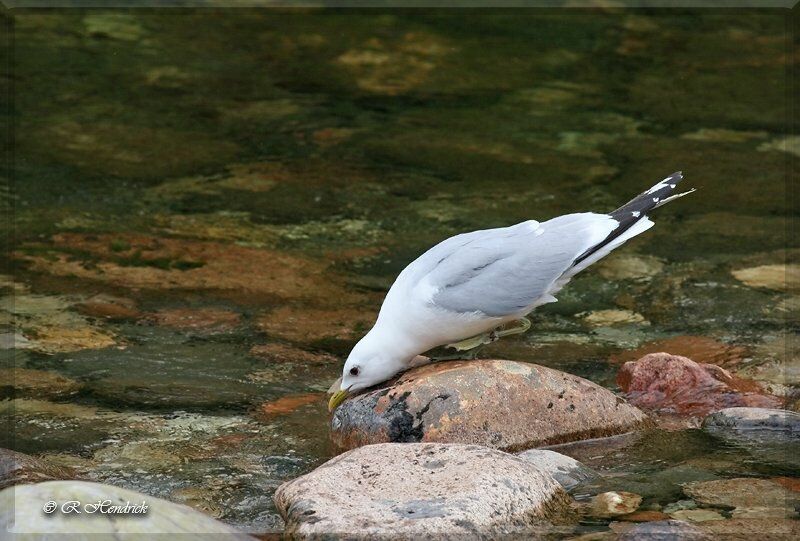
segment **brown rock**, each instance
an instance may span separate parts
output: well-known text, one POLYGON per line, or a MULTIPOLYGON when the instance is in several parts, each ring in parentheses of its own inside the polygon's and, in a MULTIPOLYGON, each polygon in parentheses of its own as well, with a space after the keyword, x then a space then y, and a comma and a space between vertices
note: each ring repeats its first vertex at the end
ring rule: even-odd
POLYGON ((271 362, 292 362, 313 364, 320 363, 335 363, 339 360, 332 355, 324 353, 315 353, 281 343, 255 344, 249 351, 249 355, 271 362))
POLYGON ((342 449, 350 449, 371 443, 390 442, 435 442, 472 443, 510 451, 628 432, 649 422, 643 413, 606 389, 582 378, 533 364, 500 360, 434 362, 408 371, 396 379, 345 401, 333 414, 331 436, 335 445, 342 449))
POLYGON ((321 404, 326 393, 304 393, 282 397, 270 402, 261 405, 258 409, 258 416, 265 419, 270 419, 277 416, 285 415, 294 411, 302 406, 317 402, 321 404))
POLYGON ((98 295, 76 306, 77 311, 85 315, 90 317, 113 320, 135 319, 140 317, 141 313, 137 308, 135 302, 129 299, 122 298, 105 295, 98 295))
POLYGON ((711 481, 687 483, 683 488, 685 493, 701 505, 716 507, 750 508, 761 507, 783 508, 792 506, 794 502, 800 501, 800 498, 785 487, 768 479, 742 478, 734 478, 711 481))
POLYGON ((597 495, 592 499, 590 511, 591 515, 597 517, 609 517, 630 514, 637 510, 642 501, 642 496, 634 493, 619 491, 614 492, 605 492, 597 495))
POLYGON ((711 539, 718 539, 726 541, 786 541, 800 538, 800 520, 768 518, 760 519, 734 519, 719 521, 710 521, 699 524, 698 527, 709 534, 711 539))
POLYGON ((666 413, 676 413, 681 415, 700 416, 725 408, 741 406, 764 407, 780 407, 782 400, 776 397, 762 394, 761 387, 754 382, 737 378, 718 366, 707 364, 699 364, 685 357, 663 353, 656 353, 647 355, 635 362, 625 362, 617 376, 617 382, 630 401, 637 406, 666 413))
POLYGON ((615 519, 628 522, 646 522, 666 520, 670 519, 669 515, 659 511, 638 511, 625 515, 617 517, 615 519))
POLYGON ((649 342, 634 350, 624 351, 610 356, 610 361, 621 363, 637 360, 646 355, 652 353, 667 352, 671 354, 689 358, 701 363, 712 364, 728 368, 738 366, 748 355, 747 348, 726 344, 709 337, 685 335, 649 342))
POLYGON ((329 308, 297 307, 286 305, 273 310, 259 318, 258 324, 261 329, 270 336, 293 342, 308 344, 324 340, 354 341, 364 333, 374 322, 375 316, 374 312, 357 307, 341 306, 329 308))
POLYGON ((0 448, 0 490, 14 485, 38 483, 43 481, 77 479, 77 473, 70 468, 54 465, 35 457, 14 451, 0 448))
POLYGON ((37 398, 50 398, 66 396, 76 393, 81 387, 80 383, 72 379, 53 372, 42 370, 19 368, 0 369, 0 395, 10 394, 16 397, 25 396, 37 398), (4 388, 8 388, 10 392, 6 393, 4 388))
POLYGON ((228 331, 236 327, 240 322, 240 315, 229 310, 210 308, 200 308, 196 309, 186 308, 163 309, 146 318, 156 324, 184 330, 190 330, 205 333, 215 333, 228 331))
POLYGON ((618 537, 618 541, 711 541, 712 538, 703 531, 698 526, 683 521, 671 520, 645 522, 634 525, 625 531, 618 537))
POLYGON ((280 486, 274 496, 276 507, 286 522, 286 532, 289 536, 304 538, 338 538, 346 535, 346 539, 431 539, 494 538, 512 533, 530 535, 545 520, 562 521, 572 516, 569 498, 562 487, 550 476, 531 464, 512 455, 480 446, 453 444, 379 444, 359 448, 336 457, 310 473, 280 486))
POLYGON ((800 492, 800 478, 792 477, 776 477, 769 480, 777 483, 794 492, 800 492))
POLYGON ((129 288, 234 290, 281 299, 289 298, 315 300, 336 299, 340 302, 359 300, 363 297, 344 288, 336 273, 330 270, 326 263, 274 250, 245 247, 233 244, 131 234, 125 235, 93 235, 77 233, 64 233, 53 236, 50 243, 33 246, 34 251, 28 251, 25 245, 14 256, 29 262, 31 270, 62 276, 72 276, 109 283, 129 288), (76 251, 84 255, 92 265, 74 256, 76 251), (41 255, 43 247, 51 250, 48 255, 41 255), (124 243, 124 250, 119 250, 120 243, 124 243))

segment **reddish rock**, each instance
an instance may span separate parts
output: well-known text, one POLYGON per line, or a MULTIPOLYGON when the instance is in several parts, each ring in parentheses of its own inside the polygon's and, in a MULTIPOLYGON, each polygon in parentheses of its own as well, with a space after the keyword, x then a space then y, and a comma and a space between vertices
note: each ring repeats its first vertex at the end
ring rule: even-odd
POLYGON ((776 477, 771 479, 771 481, 775 482, 794 492, 800 492, 800 478, 790 477, 776 477))
POLYGON ((741 346, 737 346, 724 343, 709 337, 684 335, 647 343, 636 349, 624 351, 611 356, 610 361, 620 363, 637 360, 648 354, 662 352, 668 352, 673 355, 683 356, 700 362, 730 368, 738 366, 743 360, 749 356, 747 349, 741 346))
POLYGON ((312 364, 321 363, 335 363, 339 361, 335 356, 325 353, 316 353, 280 343, 270 343, 254 345, 249 352, 250 355, 270 362, 292 362, 312 364))
POLYGON ((270 419, 274 417, 288 414, 305 405, 317 402, 324 403, 324 393, 304 393, 282 397, 270 402, 261 405, 258 410, 259 417, 266 419, 270 419))
POLYGON ((765 395, 757 383, 735 377, 725 370, 715 365, 697 363, 688 358, 661 352, 647 355, 634 362, 625 362, 617 376, 617 382, 631 402, 640 407, 661 412, 692 416, 703 416, 723 408, 743 406, 772 408, 781 406, 781 398, 769 395, 765 395))
POLYGON ((141 313, 137 308, 135 302, 129 299, 122 298, 105 295, 98 295, 76 306, 77 310, 84 315, 96 318, 112 320, 116 320, 135 319, 141 317, 141 313))
POLYGON ((186 308, 163 309, 149 316, 147 320, 156 324, 184 330, 189 330, 207 333, 224 332, 235 328, 240 322, 240 315, 229 310, 210 308, 202 308, 196 309, 186 308))
POLYGON ((351 449, 367 444, 387 442, 433 442, 477 444, 508 451, 515 451, 540 446, 624 433, 650 423, 642 412, 608 390, 579 377, 534 364, 501 360, 439 362, 409 370, 396 379, 345 401, 333 414, 331 436, 335 446, 341 449, 351 449))
POLYGON ((43 460, 15 451, 0 448, 0 490, 11 486, 23 484, 30 484, 54 480, 77 479, 77 473, 70 468, 50 464, 43 460))
POLYGON ((660 511, 646 510, 644 511, 638 511, 626 515, 615 517, 617 520, 629 522, 648 522, 665 520, 669 520, 670 516, 660 511))

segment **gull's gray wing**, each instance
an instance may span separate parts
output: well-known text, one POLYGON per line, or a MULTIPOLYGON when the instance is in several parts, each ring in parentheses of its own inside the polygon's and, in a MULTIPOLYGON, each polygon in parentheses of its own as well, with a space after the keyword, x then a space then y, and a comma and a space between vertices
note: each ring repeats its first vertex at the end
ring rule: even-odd
POLYGON ((556 281, 569 269, 580 254, 603 239, 616 227, 617 223, 607 215, 585 213, 562 216, 541 224, 534 221, 522 223, 511 227, 478 232, 449 239, 426 254, 425 267, 430 270, 419 277, 418 285, 436 306, 458 313, 479 312, 491 317, 502 317, 522 312, 533 305, 551 301, 551 291, 556 281))

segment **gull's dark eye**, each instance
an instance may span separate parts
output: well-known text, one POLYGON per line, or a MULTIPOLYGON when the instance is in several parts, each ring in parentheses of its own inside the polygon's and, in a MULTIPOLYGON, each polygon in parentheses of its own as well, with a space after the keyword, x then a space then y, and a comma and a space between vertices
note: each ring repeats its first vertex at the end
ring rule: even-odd
POLYGON ((360 370, 359 367, 355 366, 351 368, 349 372, 352 376, 358 376, 360 370))

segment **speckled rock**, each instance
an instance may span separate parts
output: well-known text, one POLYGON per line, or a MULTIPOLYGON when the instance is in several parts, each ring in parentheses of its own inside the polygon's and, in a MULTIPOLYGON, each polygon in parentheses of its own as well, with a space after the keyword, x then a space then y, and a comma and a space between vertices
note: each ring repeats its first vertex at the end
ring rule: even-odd
POLYGON ((800 502, 800 496, 778 483, 767 479, 745 478, 735 478, 711 481, 687 483, 683 488, 684 492, 701 505, 715 507, 746 508, 790 508, 800 502))
POLYGON ((70 468, 55 465, 29 455, 6 449, 0 448, 0 489, 20 484, 27 484, 53 480, 73 479, 77 477, 77 473, 70 468))
POLYGON ((646 522, 638 524, 626 531, 618 537, 618 541, 640 541, 644 540, 651 541, 710 541, 711 537, 696 526, 683 521, 673 520, 646 522))
POLYGON ((62 398, 77 393, 82 386, 79 382, 52 371, 23 368, 2 368, 0 372, 0 397, 23 397, 48 398, 62 398))
POLYGON ((286 522, 286 534, 304 538, 337 537, 346 533, 348 539, 396 538, 401 539, 459 539, 529 533, 547 521, 562 522, 573 517, 569 496, 551 476, 516 456, 479 446, 454 444, 378 444, 359 448, 336 457, 310 473, 280 486, 274 496, 276 506, 286 522))
POLYGON ((779 406, 782 402, 780 398, 765 394, 760 386, 754 382, 737 378, 724 369, 712 364, 699 364, 688 358, 661 352, 649 354, 634 362, 625 362, 617 376, 617 383, 632 403, 643 408, 667 413, 694 416, 700 416, 729 407, 748 406, 769 408, 779 406))
POLYGON ((589 512, 593 517, 610 517, 632 513, 637 510, 642 501, 642 497, 638 494, 622 491, 610 492, 606 492, 596 495, 592 500, 589 512))
POLYGON ((92 534, 91 540, 119 539, 119 534, 133 534, 143 538, 157 534, 211 534, 228 539, 254 539, 221 522, 215 520, 188 507, 119 487, 84 481, 50 481, 41 483, 7 488, 0 492, 0 531, 12 532, 14 540, 25 541, 52 539, 69 534, 92 534), (53 501, 59 503, 78 501, 85 505, 110 500, 112 505, 141 505, 143 501, 148 507, 146 514, 113 514, 97 512, 80 514, 80 520, 75 520, 77 515, 61 512, 60 508, 43 518, 43 507, 46 502, 53 501))
POLYGON ((800 467, 800 413, 778 409, 738 407, 724 409, 710 415, 703 421, 703 428, 710 434, 730 446, 745 449, 757 462, 790 471, 797 471, 800 467))
POLYGON ((568 491, 587 481, 598 478, 598 474, 580 462, 570 457, 551 450, 541 449, 532 449, 516 454, 521 458, 533 464, 551 475, 568 491))
POLYGON ((437 362, 410 370, 394 380, 347 400, 334 412, 331 422, 331 439, 338 449, 350 449, 368 444, 386 442, 440 442, 477 444, 508 451, 516 451, 541 446, 624 433, 648 424, 647 416, 610 391, 582 378, 535 364, 498 360, 437 362))
POLYGON ((708 521, 697 525, 703 531, 708 533, 708 539, 728 541, 787 541, 800 538, 800 521, 795 519, 780 519, 775 517, 758 519, 751 518, 741 519, 734 518, 729 520, 719 521, 708 521))
POLYGON ((752 431, 773 433, 775 437, 787 436, 791 437, 792 433, 800 434, 800 414, 785 410, 779 409, 744 407, 735 407, 721 410, 706 417, 702 427, 713 432, 718 430, 735 431, 743 434, 752 431))

